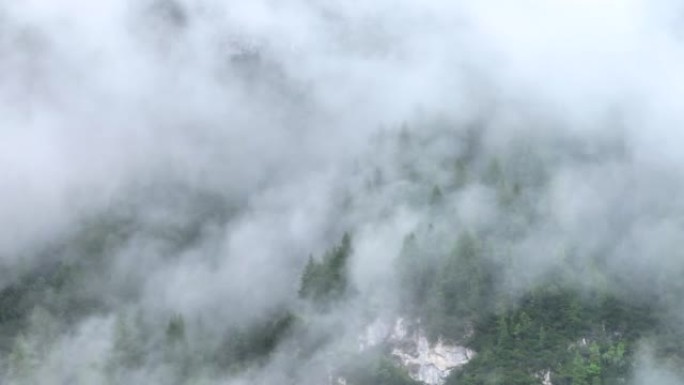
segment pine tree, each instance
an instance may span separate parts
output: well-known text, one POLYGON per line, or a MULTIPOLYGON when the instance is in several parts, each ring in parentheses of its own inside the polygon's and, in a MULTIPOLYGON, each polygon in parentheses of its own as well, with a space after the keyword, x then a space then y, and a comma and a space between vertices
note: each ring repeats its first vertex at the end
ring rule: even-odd
POLYGON ((325 254, 321 261, 317 261, 312 257, 310 257, 304 269, 300 284, 299 294, 301 298, 310 300, 317 305, 321 305, 325 306, 328 302, 339 300, 347 293, 348 285, 347 271, 348 260, 352 252, 352 245, 351 236, 346 232, 341 240, 340 244, 336 246, 325 254))
POLYGON ((166 338, 169 343, 174 344, 185 340, 185 325, 183 317, 180 315, 174 315, 170 320, 167 326, 166 331, 166 338))

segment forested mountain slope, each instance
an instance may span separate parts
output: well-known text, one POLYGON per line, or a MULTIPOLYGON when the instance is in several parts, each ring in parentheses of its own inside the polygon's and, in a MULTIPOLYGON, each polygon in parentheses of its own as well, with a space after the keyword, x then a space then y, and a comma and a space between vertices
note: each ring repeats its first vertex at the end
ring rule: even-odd
POLYGON ((73 372, 82 381, 90 377, 113 383, 135 381, 152 367, 162 377, 179 384, 226 376, 253 376, 276 367, 290 368, 279 379, 287 383, 346 381, 350 384, 417 384, 408 373, 416 371, 402 363, 396 348, 410 342, 378 342, 365 348, 360 342, 364 331, 378 318, 404 318, 409 329, 424 332, 430 346, 439 343, 463 346, 475 353, 464 363, 448 370, 447 384, 623 384, 635 376, 643 350, 675 372, 680 369, 684 350, 675 312, 683 298, 676 271, 638 271, 639 265, 614 267, 616 256, 607 243, 595 250, 562 233, 553 234, 556 218, 542 202, 549 201, 555 177, 566 167, 587 167, 623 161, 627 155, 621 149, 596 156, 581 153, 581 143, 567 142, 546 156, 512 147, 488 156, 479 133, 428 121, 418 135, 406 129, 376 138, 375 154, 366 161, 392 156, 391 168, 367 167, 351 173, 361 188, 341 201, 343 210, 384 220, 393 204, 422 214, 401 238, 395 238, 397 254, 377 267, 389 281, 367 282, 354 277, 367 267, 353 264, 362 242, 372 242, 363 226, 352 227, 322 254, 302 256, 289 295, 293 301, 272 307, 247 323, 213 325, 211 311, 194 313, 185 309, 156 309, 154 297, 147 307, 124 305, 144 292, 145 282, 116 275, 119 261, 110 259, 144 235, 162 263, 178 263, 199 245, 209 251, 212 235, 239 214, 217 196, 189 191, 163 197, 153 194, 117 207, 85 222, 78 231, 42 251, 59 257, 58 262, 27 273, 0 291, 3 363, 10 383, 29 383, 53 372, 49 362, 63 338, 93 338, 73 326, 88 319, 102 324, 87 332, 106 338, 98 348, 98 360, 73 372), (159 210, 177 210, 177 222, 153 215, 140 216, 137 205, 144 204, 152 214, 150 197, 159 210), (428 148, 452 142, 460 151, 425 158, 428 148), (541 237, 556 237, 552 248, 529 249, 529 242, 541 237), (391 196, 392 202, 378 202, 391 196))
POLYGON ((684 163, 682 137, 684 86, 682 6, 670 0, 458 0, 315 0, 24 0, 0 2, 0 384, 14 385, 672 385, 684 384, 684 163))

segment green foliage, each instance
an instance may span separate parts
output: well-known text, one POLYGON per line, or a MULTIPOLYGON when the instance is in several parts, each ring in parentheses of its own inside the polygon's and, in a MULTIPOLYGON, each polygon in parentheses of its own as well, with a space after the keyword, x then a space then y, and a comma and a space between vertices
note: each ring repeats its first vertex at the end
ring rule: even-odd
POLYGON ((16 337, 14 346, 8 358, 7 374, 9 380, 19 384, 27 384, 32 383, 31 378, 32 374, 39 363, 39 358, 34 345, 29 341, 27 337, 21 334, 16 337))
POLYGON ((597 302, 570 290, 551 285, 537 289, 526 296, 516 308, 479 319, 475 326, 475 333, 470 345, 473 349, 484 354, 478 355, 461 370, 453 373, 446 384, 541 384, 540 372, 552 370, 552 383, 562 385, 576 385, 613 384, 625 382, 631 372, 630 357, 633 353, 627 346, 648 331, 642 318, 645 314, 641 307, 620 302, 621 312, 606 311, 605 306, 614 307, 617 300, 613 298, 597 302))
POLYGON ((484 171, 482 176, 482 180, 485 184, 495 186, 504 183, 504 172, 499 159, 493 158, 489 163, 484 171))
POLYGON ((142 319, 138 316, 132 320, 126 315, 119 315, 115 321, 113 346, 111 351, 110 368, 136 368, 144 365, 145 353, 145 344, 147 340, 142 324, 142 319))
POLYGON ((455 247, 451 252, 440 259, 435 265, 421 259, 420 251, 416 247, 414 238, 410 237, 405 241, 404 248, 398 267, 402 285, 408 293, 409 303, 414 305, 412 311, 416 317, 423 319, 425 326, 432 337, 461 338, 472 321, 487 311, 493 287, 493 277, 492 272, 483 256, 483 248, 479 239, 469 232, 463 232, 459 237, 455 247))
POLYGON ((454 169, 454 176, 453 187, 457 189, 463 187, 468 184, 470 180, 470 176, 468 166, 468 162, 464 159, 459 159, 455 162, 454 169))
POLYGON ((171 318, 168 324, 166 330, 166 338, 168 342, 173 343, 177 343, 181 341, 185 340, 185 323, 183 317, 180 315, 176 315, 171 318))
POLYGON ((399 274, 402 292, 401 295, 404 298, 407 305, 412 306, 411 310, 415 315, 424 310, 421 304, 425 304, 431 294, 434 284, 434 277, 437 273, 436 265, 427 261, 422 253, 415 234, 410 234, 404 238, 402 251, 397 260, 396 268, 399 274))
MULTIPOLYGON (((512 299, 500 291, 505 271, 516 262, 511 259, 494 260, 491 252, 528 239, 530 227, 547 224, 534 221, 543 216, 530 190, 541 187, 548 177, 541 161, 521 158, 527 168, 517 169, 510 156, 498 157, 478 155, 474 138, 471 146, 446 163, 445 178, 430 180, 423 163, 404 159, 397 163, 403 182, 414 183, 417 204, 432 207, 426 211, 436 215, 458 190, 473 182, 496 194, 499 213, 492 215, 494 224, 458 230, 452 250, 428 243, 413 234, 407 236, 396 264, 405 316, 420 320, 432 339, 458 340, 478 352, 474 359, 450 375, 446 385, 522 385, 541 384, 544 373, 551 373, 553 385, 613 385, 626 383, 632 369, 636 346, 645 339, 652 344, 656 359, 665 359, 668 365, 684 367, 684 330, 668 321, 671 316, 662 309, 681 309, 684 286, 679 279, 681 272, 671 272, 658 279, 663 298, 643 302, 609 290, 631 286, 630 277, 607 277, 599 256, 587 263, 585 258, 567 258, 563 266, 549 274, 548 283, 512 299)), ((111 315, 108 300, 91 296, 83 289, 109 271, 109 256, 141 231, 174 252, 201 243, 205 224, 221 224, 228 214, 221 199, 206 197, 209 204, 179 224, 160 223, 142 226, 133 215, 113 215, 88 221, 66 246, 56 247, 59 258, 35 271, 13 277, 14 281, 0 291, 0 352, 10 380, 19 383, 33 383, 37 368, 54 341, 71 323, 98 310, 111 315)), ((332 325, 301 324, 289 308, 248 324, 227 326, 223 336, 213 331, 202 334, 192 315, 175 315, 151 326, 144 323, 141 317, 119 316, 114 322, 112 346, 106 368, 113 383, 122 383, 120 372, 140 370, 143 365, 161 363, 178 383, 189 383, 192 371, 206 370, 210 375, 249 369, 265 364, 285 342, 293 353, 293 362, 311 362, 335 337, 332 325), (301 326, 314 326, 300 334, 301 326)), ((347 270, 352 250, 352 238, 347 234, 320 258, 310 257, 303 271, 298 294, 306 303, 313 304, 316 310, 330 310, 352 293, 347 270)), ((387 351, 360 354, 342 373, 351 385, 416 385, 405 370, 392 361, 387 351)), ((399 137, 398 152, 418 154, 426 139, 404 127, 399 137)), ((395 177, 377 167, 368 182, 368 193, 375 193, 395 177)), ((132 284, 123 297, 136 298, 137 288, 132 284)), ((356 197, 349 195, 346 204, 356 197)), ((348 320, 336 320, 340 325, 348 320)))
POLYGON ((319 262, 312 257, 310 257, 302 275, 299 292, 300 297, 309 300, 316 305, 320 307, 325 307, 342 298, 347 292, 348 287, 347 268, 348 260, 352 252, 352 242, 349 234, 344 234, 339 244, 325 254, 319 262))
POLYGON ((345 368, 340 374, 352 385, 420 385, 421 383, 410 378, 405 369, 400 367, 380 352, 372 351, 361 355, 353 362, 345 368))
POLYGON ((432 205, 436 205, 440 203, 443 199, 443 193, 440 187, 436 185, 435 185, 432 190, 430 197, 430 204, 432 205))
POLYGON ((56 318, 46 310, 40 307, 36 307, 30 314, 27 328, 14 339, 11 351, 7 357, 6 367, 4 369, 11 384, 35 384, 39 383, 37 373, 39 368, 57 339, 61 330, 61 326, 56 318))
POLYGON ((246 327, 229 331, 219 349, 216 353, 216 360, 219 367, 225 368, 231 370, 239 370, 247 366, 261 363, 273 352, 281 341, 289 335, 296 325, 297 319, 293 314, 289 312, 275 315, 264 322, 260 323, 255 323, 246 327))

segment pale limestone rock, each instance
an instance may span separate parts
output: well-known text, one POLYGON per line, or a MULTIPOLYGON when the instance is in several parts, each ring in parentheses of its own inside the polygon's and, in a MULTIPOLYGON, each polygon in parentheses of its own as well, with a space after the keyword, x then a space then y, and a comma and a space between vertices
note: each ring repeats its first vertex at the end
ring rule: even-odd
POLYGON ((551 371, 550 369, 546 369, 536 373, 535 377, 540 380, 542 381, 542 385, 553 385, 551 381, 551 371))
POLYGON ((411 378, 429 385, 441 385, 452 370, 464 365, 474 357, 474 352, 462 346, 449 344, 439 340, 434 344, 430 344, 426 334, 420 327, 414 327, 410 332, 406 319, 398 318, 393 325, 381 320, 376 320, 368 326, 360 339, 359 349, 363 350, 381 343, 386 343, 392 346, 392 354, 402 366, 407 369, 411 378))
POLYGON ((431 346, 426 336, 419 331, 415 335, 411 341, 414 346, 398 346, 393 349, 392 354, 399 359, 403 366, 407 368, 410 376, 414 379, 429 385, 442 385, 449 373, 455 368, 465 365, 474 356, 474 352, 462 346, 446 344, 441 340, 431 346))

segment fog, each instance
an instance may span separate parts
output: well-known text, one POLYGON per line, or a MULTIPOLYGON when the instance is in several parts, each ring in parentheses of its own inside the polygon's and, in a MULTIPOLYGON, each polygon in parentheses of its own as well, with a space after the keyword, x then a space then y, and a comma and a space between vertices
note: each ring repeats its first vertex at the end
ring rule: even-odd
MULTIPOLYGON (((339 331, 339 338, 305 360, 288 356, 292 341, 284 342, 264 365, 241 372, 199 374, 196 384, 272 384, 291 377, 305 385, 326 374, 328 357, 346 349, 370 314, 395 314, 401 307, 393 264, 407 235, 433 229, 434 254, 452 246, 454 233, 461 228, 491 229, 506 215, 495 208, 496 190, 477 182, 446 196, 440 209, 421 203, 434 187, 453 183, 447 164, 468 151, 464 144, 474 134, 481 152, 475 167, 484 169, 490 157, 502 159, 504 173, 534 184, 538 177, 546 181, 525 199, 540 218, 517 242, 504 246, 517 262, 499 286, 515 297, 542 280, 569 257, 577 267, 597 254, 604 254, 606 273, 630 283, 630 295, 658 296, 684 269, 678 243, 684 233, 684 176, 681 125, 684 121, 684 51, 681 6, 673 1, 617 0, 349 1, 75 0, 0 0, 0 285, 3 289, 69 260, 94 260, 69 295, 97 304, 70 317, 37 313, 20 329, 27 346, 43 346, 32 367, 34 384, 108 384, 106 364, 119 320, 140 317, 148 329, 165 330, 170 315, 183 314, 190 335, 209 346, 229 329, 260 322, 285 308, 302 306, 297 297, 300 275, 309 255, 321 255, 347 231, 355 235, 350 276, 359 295, 332 313, 310 322, 320 328, 339 331), (96 259, 86 245, 90 237, 106 240, 96 259), (419 143, 402 149, 393 140, 408 132, 419 143), (406 178, 406 168, 417 170, 418 178, 406 178), (383 182, 369 187, 377 174, 383 182)), ((142 368, 117 377, 123 384, 165 384, 174 376, 155 356, 148 356, 142 368)), ((682 382, 650 357, 645 347, 643 366, 633 381, 638 384, 682 382)), ((684 315, 683 305, 670 310, 677 321, 684 315)), ((578 269, 577 286, 584 287, 584 270, 578 269)))

